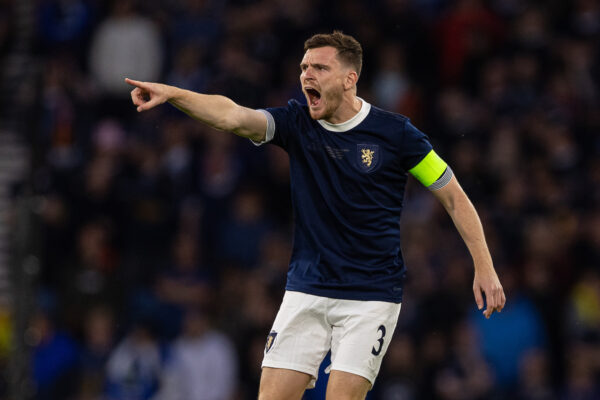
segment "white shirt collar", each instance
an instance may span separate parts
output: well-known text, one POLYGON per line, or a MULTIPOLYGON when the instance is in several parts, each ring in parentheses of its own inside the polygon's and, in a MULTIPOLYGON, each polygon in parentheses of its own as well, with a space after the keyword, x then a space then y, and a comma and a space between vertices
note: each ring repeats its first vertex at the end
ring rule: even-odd
POLYGON ((337 124, 333 124, 323 120, 316 121, 325 129, 329 131, 338 132, 346 132, 356 127, 366 118, 370 111, 371 105, 358 96, 357 98, 362 101, 361 108, 357 114, 350 119, 344 122, 337 124))

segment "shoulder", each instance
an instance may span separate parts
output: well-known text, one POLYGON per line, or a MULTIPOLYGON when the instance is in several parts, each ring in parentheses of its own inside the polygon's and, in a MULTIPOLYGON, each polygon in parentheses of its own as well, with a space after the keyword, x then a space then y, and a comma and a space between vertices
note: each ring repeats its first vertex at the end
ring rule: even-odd
POLYGON ((279 131, 285 127, 285 129, 297 130, 301 127, 305 128, 310 126, 311 117, 307 106, 294 99, 288 101, 286 106, 281 107, 267 108, 266 110, 271 114, 274 119, 275 125, 279 131))
POLYGON ((379 134, 387 137, 399 145, 404 139, 411 125, 409 118, 403 115, 372 106, 364 128, 374 132, 378 132, 379 134))
POLYGON ((403 115, 393 112, 381 109, 375 106, 371 106, 371 112, 370 114, 372 122, 383 125, 395 130, 399 130, 403 131, 409 121, 409 118, 403 115))
POLYGON ((290 99, 287 104, 287 108, 292 111, 299 114, 309 115, 308 106, 305 104, 300 103, 298 100, 294 99, 290 99))
POLYGON ((308 107, 304 104, 295 99, 290 99, 285 106, 269 107, 265 109, 276 118, 286 118, 286 119, 305 115, 309 115, 308 107))

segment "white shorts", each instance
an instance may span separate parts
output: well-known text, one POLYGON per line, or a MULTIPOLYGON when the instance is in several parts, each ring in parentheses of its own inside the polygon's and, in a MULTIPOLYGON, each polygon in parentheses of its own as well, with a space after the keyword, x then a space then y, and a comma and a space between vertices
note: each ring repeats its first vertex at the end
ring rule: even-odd
POLYGON ((352 373, 366 378, 373 384, 379 371, 383 357, 386 352, 400 313, 401 304, 378 301, 362 301, 335 299, 288 291, 286 293, 267 340, 262 367, 290 369, 306 373, 313 376, 307 388, 315 387, 319 367, 327 352, 331 349, 331 364, 326 371, 331 369, 352 373))

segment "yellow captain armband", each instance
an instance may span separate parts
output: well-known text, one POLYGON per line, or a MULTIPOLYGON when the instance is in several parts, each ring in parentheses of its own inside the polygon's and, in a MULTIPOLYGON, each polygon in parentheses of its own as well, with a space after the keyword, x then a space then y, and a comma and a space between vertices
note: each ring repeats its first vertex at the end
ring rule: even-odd
POLYGON ((416 166, 408 171, 426 187, 432 190, 436 190, 445 186, 450 180, 452 176, 452 171, 446 163, 436 154, 434 150, 431 150, 416 166))

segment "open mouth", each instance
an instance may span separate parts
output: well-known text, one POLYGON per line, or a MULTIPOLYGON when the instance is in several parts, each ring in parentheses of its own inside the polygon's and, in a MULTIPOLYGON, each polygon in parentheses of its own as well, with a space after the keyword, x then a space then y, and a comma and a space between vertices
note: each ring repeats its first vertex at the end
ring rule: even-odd
POLYGON ((309 100, 309 105, 313 106, 317 106, 320 102, 321 98, 321 94, 315 89, 311 88, 305 88, 305 90, 309 100))

